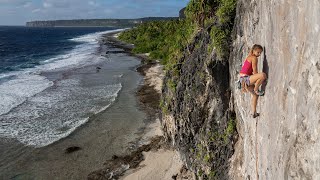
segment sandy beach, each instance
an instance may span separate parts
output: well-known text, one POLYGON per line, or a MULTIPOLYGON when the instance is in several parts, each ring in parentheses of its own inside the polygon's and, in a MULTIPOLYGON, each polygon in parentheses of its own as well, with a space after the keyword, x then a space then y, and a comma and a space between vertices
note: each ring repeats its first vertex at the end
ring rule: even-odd
POLYGON ((121 89, 112 103, 98 113, 89 116, 88 121, 76 129, 69 135, 49 145, 40 148, 24 145, 14 139, 0 139, 0 148, 4 150, 0 155, 0 179, 128 179, 179 179, 180 175, 184 170, 183 165, 178 152, 174 151, 164 139, 161 127, 159 103, 164 74, 162 65, 149 59, 148 54, 135 54, 131 53, 133 45, 122 42, 117 39, 116 33, 107 33, 101 39, 100 46, 95 54, 96 58, 101 56, 106 59, 100 63, 73 69, 41 73, 43 75, 57 84, 45 92, 59 92, 61 82, 79 82, 76 87, 88 89, 98 87, 103 87, 108 84, 121 84, 121 89))
MULTIPOLYGON (((124 157, 115 157, 106 163, 106 167, 89 175, 89 179, 98 179, 101 174, 107 175, 111 178, 126 180, 144 180, 152 179, 156 180, 169 179, 194 179, 193 174, 186 170, 180 157, 179 153, 172 148, 164 140, 159 117, 159 96, 160 98, 164 74, 163 70, 163 66, 157 63, 144 63, 144 62, 148 61, 148 54, 143 54, 133 55, 142 59, 142 63, 144 64, 137 69, 144 77, 143 85, 138 90, 137 96, 140 101, 141 105, 146 112, 150 119, 150 123, 146 127, 144 133, 139 141, 141 149, 135 151, 131 154, 124 157), (138 163, 132 163, 131 159, 136 160, 138 159, 138 163)), ((130 52, 133 46, 134 45, 126 44, 116 39, 119 34, 111 34, 106 40, 111 41, 119 47, 121 47, 130 52)))
MULTIPOLYGON (((150 179, 170 179, 174 176, 179 172, 183 165, 178 152, 171 149, 163 147, 155 151, 143 152, 143 160, 137 168, 128 170, 120 179, 127 180, 150 179)), ((160 64, 155 64, 146 70, 146 73, 144 79, 144 83, 149 86, 153 87, 159 95, 161 92, 163 73, 163 68, 160 64)), ((156 119, 156 121, 148 126, 149 129, 143 137, 143 141, 147 142, 154 137, 163 135, 161 128, 160 119, 156 119)))
MULTIPOLYGON (((136 95, 137 91, 143 80, 143 76, 138 73, 136 69, 140 66, 141 62, 139 58, 129 55, 122 50, 102 41, 102 40, 92 56, 98 58, 103 57, 104 60, 100 63, 82 67, 51 72, 45 72, 41 74, 55 83, 55 85, 43 92, 43 97, 48 97, 51 93, 53 97, 60 97, 61 92, 68 92, 69 100, 57 102, 57 107, 63 103, 70 103, 70 99, 73 98, 91 109, 93 99, 100 102, 103 109, 92 110, 98 113, 84 114, 88 118, 87 122, 78 127, 69 135, 47 146, 38 148, 31 146, 27 146, 14 139, 8 139, 2 138, 0 141, 0 147, 1 151, 0 156, 0 179, 86 179, 90 173, 103 167, 103 163, 115 155, 124 155, 129 153, 134 149, 139 146, 138 142, 150 121, 140 104, 136 95), (108 91, 114 98, 110 98, 110 102, 98 98, 104 91, 108 91), (82 92, 82 88, 93 95, 86 98, 85 92, 76 96, 73 95, 82 92), (109 91, 110 86, 115 88, 114 92, 109 91), (69 88, 70 82, 76 82, 69 88), (117 93, 117 87, 122 87, 117 93)), ((70 111, 66 110, 63 118, 68 118, 70 111)), ((75 107, 73 112, 78 112, 75 107)), ((54 116, 61 114, 51 114, 54 116)), ((66 126, 62 131, 69 127, 66 126)))

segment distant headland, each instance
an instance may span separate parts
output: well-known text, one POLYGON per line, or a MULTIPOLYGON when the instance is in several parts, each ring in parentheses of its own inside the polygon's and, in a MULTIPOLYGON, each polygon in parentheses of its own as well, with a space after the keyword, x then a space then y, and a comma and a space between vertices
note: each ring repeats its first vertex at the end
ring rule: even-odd
POLYGON ((39 21, 35 21, 27 22, 26 25, 28 27, 107 27, 105 26, 112 27, 131 27, 144 22, 159 20, 172 20, 179 19, 179 17, 144 17, 146 18, 130 19, 85 19, 65 20, 59 20, 39 21))

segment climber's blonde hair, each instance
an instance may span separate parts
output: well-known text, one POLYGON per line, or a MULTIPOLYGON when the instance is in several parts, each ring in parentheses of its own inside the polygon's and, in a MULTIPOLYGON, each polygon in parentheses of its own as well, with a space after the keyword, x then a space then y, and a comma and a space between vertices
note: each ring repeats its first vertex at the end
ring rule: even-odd
POLYGON ((259 49, 263 50, 263 47, 262 46, 258 44, 254 44, 251 49, 249 55, 253 55, 253 51, 259 49))

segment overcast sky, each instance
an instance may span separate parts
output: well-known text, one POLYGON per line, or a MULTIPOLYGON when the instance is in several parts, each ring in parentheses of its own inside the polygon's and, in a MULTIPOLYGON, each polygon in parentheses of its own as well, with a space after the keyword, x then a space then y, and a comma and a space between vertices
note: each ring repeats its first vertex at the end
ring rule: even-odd
POLYGON ((154 16, 159 16, 163 17, 172 16, 177 16, 180 9, 186 6, 189 0, 0 0, 0 25, 25 25, 26 21, 40 20, 72 19, 110 18, 136 18, 154 16))

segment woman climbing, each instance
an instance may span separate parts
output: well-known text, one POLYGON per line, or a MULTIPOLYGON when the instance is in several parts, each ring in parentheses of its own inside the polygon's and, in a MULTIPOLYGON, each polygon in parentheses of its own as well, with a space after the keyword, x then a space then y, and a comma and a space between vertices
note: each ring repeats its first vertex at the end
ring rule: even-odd
POLYGON ((258 62, 258 58, 263 50, 262 46, 257 44, 255 44, 251 49, 249 54, 245 60, 243 64, 242 68, 240 72, 240 81, 242 85, 242 89, 244 93, 245 92, 249 91, 253 96, 252 97, 251 103, 252 101, 252 106, 253 118, 255 118, 260 115, 256 111, 257 102, 258 100, 258 96, 260 96, 264 95, 264 92, 259 90, 260 85, 263 83, 266 78, 266 74, 262 72, 263 73, 258 73, 258 69, 257 66, 258 62))

